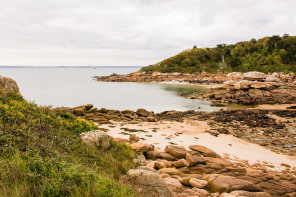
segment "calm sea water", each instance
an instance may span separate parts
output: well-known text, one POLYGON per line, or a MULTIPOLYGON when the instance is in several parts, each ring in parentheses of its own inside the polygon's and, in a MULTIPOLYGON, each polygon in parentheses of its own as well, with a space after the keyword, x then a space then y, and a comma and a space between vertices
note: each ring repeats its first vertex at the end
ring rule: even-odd
POLYGON ((191 100, 180 96, 180 93, 186 91, 202 91, 196 87, 186 86, 169 85, 145 83, 134 83, 98 82, 92 79, 93 76, 99 76, 109 75, 113 73, 122 74, 130 73, 139 69, 139 68, 54 68, 0 68, 0 75, 12 78, 18 83, 21 93, 27 100, 32 101, 40 105, 50 105, 54 107, 66 106, 70 107, 74 107, 79 105, 91 103, 95 107, 122 110, 128 109, 133 110, 140 108, 144 108, 151 111, 158 112, 169 110, 194 110, 211 111, 218 109, 210 106, 211 102, 196 100, 191 100))

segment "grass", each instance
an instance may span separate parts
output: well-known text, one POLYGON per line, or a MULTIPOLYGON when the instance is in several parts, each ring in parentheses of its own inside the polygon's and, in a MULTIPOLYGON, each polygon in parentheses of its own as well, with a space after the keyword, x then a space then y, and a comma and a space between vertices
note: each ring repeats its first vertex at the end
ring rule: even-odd
POLYGON ((19 197, 34 196, 133 196, 135 195, 129 187, 120 183, 119 179, 121 175, 127 172, 127 170, 134 167, 132 160, 135 156, 135 152, 125 145, 112 142, 109 150, 104 151, 86 146, 82 141, 79 134, 86 131, 97 129, 95 125, 82 119, 78 119, 70 113, 59 112, 55 112, 48 107, 40 107, 33 103, 25 101, 20 95, 13 93, 6 93, 0 90, 0 197, 13 196, 19 197))

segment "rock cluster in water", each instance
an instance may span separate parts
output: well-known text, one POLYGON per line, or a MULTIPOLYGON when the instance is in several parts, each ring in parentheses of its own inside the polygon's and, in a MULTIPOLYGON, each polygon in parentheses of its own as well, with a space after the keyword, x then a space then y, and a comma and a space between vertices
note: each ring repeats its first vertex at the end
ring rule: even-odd
POLYGON ((258 72, 240 73, 237 72, 233 73, 229 73, 227 76, 227 81, 224 82, 224 86, 219 88, 215 88, 210 91, 202 93, 198 96, 202 99, 206 99, 211 100, 215 102, 226 103, 255 104, 291 104, 296 103, 296 86, 295 75, 291 73, 286 75, 275 73, 268 76, 263 73, 258 72))
POLYGON ((163 73, 155 72, 151 73, 141 72, 135 72, 125 75, 123 75, 113 74, 109 76, 96 76, 97 81, 116 82, 156 82, 173 81, 184 82, 201 84, 218 83, 223 83, 226 79, 226 75, 222 74, 196 73, 198 74, 180 73, 163 73))

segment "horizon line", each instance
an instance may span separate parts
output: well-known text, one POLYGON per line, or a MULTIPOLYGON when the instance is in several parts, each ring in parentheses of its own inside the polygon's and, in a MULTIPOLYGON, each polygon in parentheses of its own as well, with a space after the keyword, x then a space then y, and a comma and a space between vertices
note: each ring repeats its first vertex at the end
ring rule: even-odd
POLYGON ((145 66, 28 66, 27 64, 27 66, 5 65, 0 65, 0 68, 141 68, 145 66))

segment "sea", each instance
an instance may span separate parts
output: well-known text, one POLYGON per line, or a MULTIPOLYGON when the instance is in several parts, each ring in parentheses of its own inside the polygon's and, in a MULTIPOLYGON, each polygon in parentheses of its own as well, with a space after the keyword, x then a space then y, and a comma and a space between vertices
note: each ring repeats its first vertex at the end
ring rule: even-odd
POLYGON ((47 68, 37 67, 19 67, 13 68, 8 67, 4 68, 0 68, 0 75, 14 79, 17 83, 24 98, 39 105, 57 107, 74 107, 85 104, 92 104, 97 108, 101 108, 121 110, 135 110, 139 108, 143 108, 156 113, 172 110, 185 111, 189 110, 204 111, 214 111, 220 108, 210 106, 211 102, 207 101, 203 101, 196 99, 186 99, 184 92, 188 94, 191 92, 200 92, 205 90, 201 87, 181 85, 169 85, 153 83, 117 82, 98 82, 92 77, 97 76, 106 76, 114 73, 119 74, 127 74, 139 70, 139 67, 81 67, 77 68, 57 67, 47 68))

